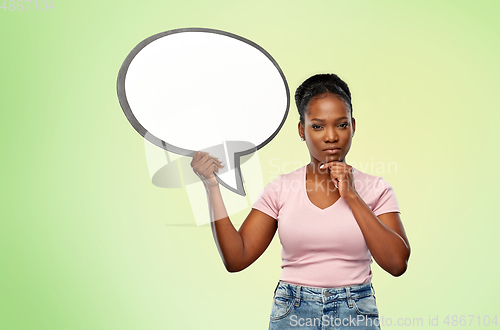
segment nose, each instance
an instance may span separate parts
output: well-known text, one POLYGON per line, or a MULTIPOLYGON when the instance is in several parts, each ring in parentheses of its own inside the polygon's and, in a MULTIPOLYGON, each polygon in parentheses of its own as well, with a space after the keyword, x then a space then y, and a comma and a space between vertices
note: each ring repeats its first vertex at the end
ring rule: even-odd
POLYGON ((338 136, 337 132, 335 128, 330 127, 325 130, 324 142, 327 143, 333 143, 338 142, 338 136))

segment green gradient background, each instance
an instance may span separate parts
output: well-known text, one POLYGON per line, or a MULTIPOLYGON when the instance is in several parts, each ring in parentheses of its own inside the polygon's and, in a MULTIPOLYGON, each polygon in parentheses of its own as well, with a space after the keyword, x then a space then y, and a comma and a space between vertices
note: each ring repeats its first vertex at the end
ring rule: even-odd
MULTIPOLYGON (((232 32, 258 43, 276 59, 286 76, 292 92, 306 77, 319 72, 335 72, 347 81, 351 89, 357 129, 347 163, 397 162, 397 172, 379 174, 394 186, 401 208, 401 215, 412 249, 408 270, 402 277, 394 278, 374 263, 371 269, 381 317, 422 318, 427 326, 429 316, 438 317, 442 328, 445 315, 498 315, 498 243, 493 243, 499 229, 494 196, 498 196, 499 92, 500 24, 498 20, 500 5, 495 1, 272 1, 242 1, 126 1, 113 3, 93 1, 55 2, 55 11, 0 12, 0 100, 2 169, 0 251, 0 329, 267 329, 273 291, 281 273, 280 244, 277 235, 265 254, 244 272, 232 274, 226 272, 212 238, 210 227, 167 226, 173 223, 194 224, 185 189, 160 189, 150 183, 142 137, 132 128, 120 108, 116 94, 116 79, 121 63, 136 44, 151 35, 180 27, 206 27, 232 32)), ((293 103, 287 121, 277 137, 259 152, 265 184, 276 175, 274 164, 280 165, 282 174, 309 162, 308 151, 297 135, 298 114, 293 103)), ((235 224, 241 224, 249 209, 231 217, 235 224)))

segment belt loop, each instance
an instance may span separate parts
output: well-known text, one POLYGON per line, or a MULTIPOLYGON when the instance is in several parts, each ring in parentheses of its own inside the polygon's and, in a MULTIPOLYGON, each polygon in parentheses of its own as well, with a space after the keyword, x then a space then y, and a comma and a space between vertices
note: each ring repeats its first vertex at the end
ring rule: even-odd
POLYGON ((273 297, 275 297, 278 286, 279 288, 280 281, 278 281, 278 283, 274 291, 273 297))
POLYGON ((351 297, 350 287, 345 287, 346 292, 347 296, 347 300, 350 308, 354 307, 353 306, 353 301, 351 297))
POLYGON ((295 306, 298 307, 300 306, 300 298, 301 286, 297 286, 296 299, 295 306))

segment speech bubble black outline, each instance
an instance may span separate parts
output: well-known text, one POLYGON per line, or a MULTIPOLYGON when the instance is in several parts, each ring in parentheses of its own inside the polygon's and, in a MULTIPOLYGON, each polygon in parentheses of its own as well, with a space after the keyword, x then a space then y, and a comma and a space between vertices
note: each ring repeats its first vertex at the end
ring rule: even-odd
POLYGON ((274 138, 280 130, 284 124, 288 115, 290 104, 290 93, 288 84, 285 76, 278 64, 268 52, 256 43, 235 34, 220 30, 205 28, 180 28, 159 33, 145 39, 135 46, 125 59, 119 71, 117 81, 117 91, 119 102, 124 113, 130 123, 139 134, 155 145, 161 148, 174 153, 185 156, 193 157, 196 151, 180 148, 166 142, 158 138, 146 130, 135 117, 127 100, 125 89, 125 80, 128 69, 132 61, 139 52, 149 44, 158 39, 169 35, 186 32, 202 32, 218 34, 230 37, 246 43, 262 52, 274 65, 282 77, 285 86, 287 97, 287 105, 283 119, 274 133, 258 146, 241 152, 234 153, 234 167, 236 174, 236 189, 228 185, 214 172, 217 181, 229 190, 234 192, 242 196, 246 196, 243 185, 240 167, 240 158, 245 155, 252 153, 262 148, 274 138))

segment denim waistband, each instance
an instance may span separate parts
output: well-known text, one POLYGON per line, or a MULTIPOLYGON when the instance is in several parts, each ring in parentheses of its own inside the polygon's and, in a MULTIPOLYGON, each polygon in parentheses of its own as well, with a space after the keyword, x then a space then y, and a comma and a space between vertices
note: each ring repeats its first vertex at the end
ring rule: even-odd
POLYGON ((280 280, 275 290, 274 295, 286 296, 293 297, 298 299, 329 301, 345 299, 350 300, 374 295, 375 291, 371 282, 356 285, 340 287, 330 288, 311 287, 292 284, 280 280))

